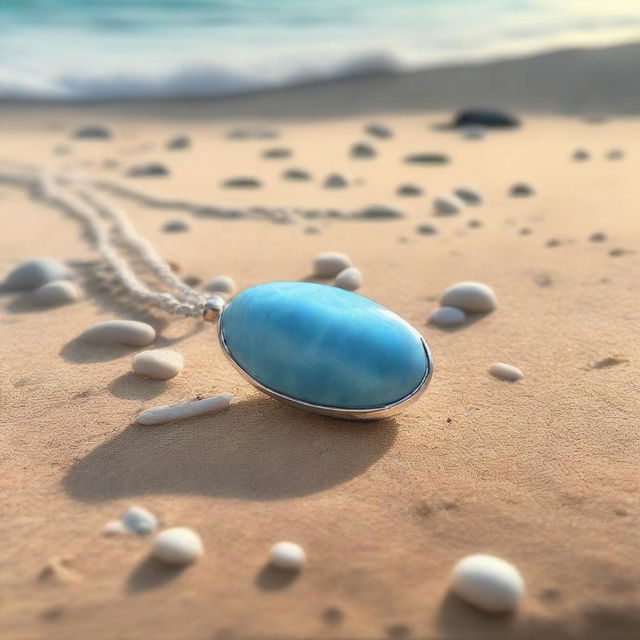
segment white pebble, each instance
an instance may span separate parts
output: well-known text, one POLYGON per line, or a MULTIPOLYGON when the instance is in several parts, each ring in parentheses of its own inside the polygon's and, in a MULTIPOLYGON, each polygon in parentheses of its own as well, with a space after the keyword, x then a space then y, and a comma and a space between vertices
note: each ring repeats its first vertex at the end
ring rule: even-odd
POLYGON ((483 200, 482 195, 479 191, 471 187, 467 186, 461 186, 454 189, 454 194, 463 201, 467 204, 474 205, 481 204, 483 200))
POLYGON ((306 562, 306 554, 303 548, 297 544, 291 542, 283 541, 274 545, 270 550, 269 559, 270 564, 279 568, 294 571, 299 571, 306 562))
POLYGON ((123 344, 128 346, 139 347, 147 346, 153 342, 156 336, 155 331, 150 325, 138 321, 122 320, 115 320, 97 323, 85 330, 78 338, 84 341, 96 345, 108 345, 123 344))
POLYGON ((325 252, 320 254, 314 259, 313 266, 313 271, 314 275, 323 278, 329 278, 337 276, 343 270, 351 266, 351 259, 346 255, 339 252, 325 252))
POLYGON ((209 414, 221 411, 229 407, 234 395, 230 393, 225 393, 221 395, 180 404, 156 407, 144 411, 138 415, 135 421, 138 424, 147 426, 160 424, 172 421, 178 421, 205 414, 209 414))
POLYGON ((503 363, 494 363, 489 368, 489 373, 495 377, 503 380, 512 381, 516 381, 522 379, 524 376, 521 370, 514 366, 503 363))
POLYGON ((186 527, 175 527, 164 530, 154 538, 152 545, 152 555, 156 558, 170 564, 187 564, 194 561, 203 554, 204 550, 201 538, 194 530, 186 527))
POLYGON ((113 520, 108 522, 103 526, 102 530, 102 534, 106 536, 112 536, 121 535, 129 533, 129 531, 122 521, 123 520, 113 520))
POLYGON ((137 374, 151 378, 163 380, 167 380, 174 377, 183 370, 184 362, 182 355, 176 351, 161 349, 154 349, 152 350, 144 351, 133 356, 131 363, 133 371, 137 374))
POLYGON ((449 195, 443 195, 435 198, 434 197, 433 204, 434 211, 439 215, 451 215, 460 213, 464 206, 464 204, 458 197, 449 195))
POLYGON ((349 267, 340 272, 336 277, 335 281, 335 285, 340 288, 350 291, 354 291, 360 288, 363 283, 363 278, 361 273, 357 268, 349 267))
POLYGON ((232 294, 236 291, 236 286, 235 281, 229 276, 222 275, 213 278, 206 283, 205 289, 210 292, 232 294))
POLYGON ((441 327, 452 327, 462 325, 466 320, 466 314, 461 309, 450 306, 443 306, 433 311, 429 317, 429 323, 431 323, 441 327))
POLYGON ((36 301, 41 305, 50 306, 54 306, 66 304, 77 301, 80 297, 80 293, 76 285, 66 280, 57 280, 45 284, 39 287, 34 293, 36 301))
POLYGON ((10 272, 5 279, 4 284, 5 288, 14 290, 29 289, 35 289, 47 283, 59 280, 70 279, 70 273, 66 266, 56 260, 48 258, 38 258, 21 263, 10 272))
POLYGON ((520 603, 524 594, 524 582, 520 573, 512 564, 494 556, 479 554, 465 557, 457 563, 453 570, 452 589, 455 594, 470 604, 480 609, 491 612, 502 613, 514 611, 520 603))
POLYGON ((480 313, 492 311, 497 307, 497 302, 495 294, 491 288, 485 284, 474 282, 460 282, 446 290, 442 295, 440 301, 441 306, 452 306, 467 312, 476 313, 480 313))
POLYGON ((140 535, 145 535, 155 532, 158 524, 155 516, 145 508, 137 506, 132 506, 122 517, 122 523, 127 530, 140 535))

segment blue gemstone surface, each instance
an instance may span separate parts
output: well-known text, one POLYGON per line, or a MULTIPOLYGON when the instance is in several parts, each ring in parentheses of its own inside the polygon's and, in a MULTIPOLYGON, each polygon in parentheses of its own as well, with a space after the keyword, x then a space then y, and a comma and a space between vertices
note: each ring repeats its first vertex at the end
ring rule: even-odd
POLYGON ((421 383, 427 373, 428 361, 418 332, 399 316, 369 299, 336 287, 304 282, 277 282, 256 286, 237 294, 226 307, 221 317, 221 334, 232 357, 243 370, 264 386, 294 399, 317 405, 346 409, 375 409, 397 402, 412 393, 421 383))

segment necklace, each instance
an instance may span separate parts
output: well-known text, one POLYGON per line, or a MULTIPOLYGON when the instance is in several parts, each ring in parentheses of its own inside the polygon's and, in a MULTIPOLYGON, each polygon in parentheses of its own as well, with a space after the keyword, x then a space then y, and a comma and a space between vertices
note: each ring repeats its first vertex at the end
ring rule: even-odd
POLYGON ((107 202, 98 195, 95 185, 117 191, 119 187, 105 183, 94 183, 78 177, 57 175, 37 168, 0 169, 0 181, 17 185, 29 191, 33 197, 82 222, 113 279, 130 299, 141 305, 151 306, 174 315, 197 317, 217 323, 217 335, 221 348, 230 362, 253 387, 286 404, 307 411, 344 419, 363 420, 377 419, 394 415, 416 400, 427 387, 433 372, 433 363, 427 343, 418 331, 399 316, 368 298, 336 287, 308 282, 276 282, 257 285, 241 292, 227 302, 220 296, 206 297, 183 282, 158 255, 150 243, 138 235, 122 210, 107 202), (153 290, 137 277, 133 263, 145 267, 165 290, 153 290))

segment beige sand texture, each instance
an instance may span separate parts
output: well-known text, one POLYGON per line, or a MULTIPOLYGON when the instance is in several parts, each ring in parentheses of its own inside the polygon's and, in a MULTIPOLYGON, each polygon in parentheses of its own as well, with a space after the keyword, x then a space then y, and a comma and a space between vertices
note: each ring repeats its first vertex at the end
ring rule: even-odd
MULTIPOLYGON (((72 262, 86 296, 80 303, 49 310, 36 308, 27 293, 1 295, 0 396, 1 407, 0 632, 5 639, 366 639, 635 638, 640 627, 638 372, 640 311, 640 225, 638 221, 640 119, 617 116, 596 125, 580 117, 524 112, 524 127, 472 141, 438 127, 451 113, 410 111, 236 120, 207 104, 4 107, 1 125, 2 158, 78 171, 168 198, 216 204, 326 207, 350 210, 375 202, 391 204, 407 214, 393 221, 297 220, 291 224, 191 216, 109 196, 183 276, 232 275, 241 288, 273 280, 308 278, 313 257, 322 250, 345 251, 365 276, 364 294, 396 311, 420 330, 431 346, 437 368, 428 392, 403 414, 382 422, 357 424, 297 412, 261 395, 242 380, 221 355, 212 326, 139 311, 103 289, 89 263, 97 257, 76 223, 10 185, 0 185, 0 276, 21 260, 45 255, 72 262), (515 563, 525 578, 528 595, 515 616, 494 617, 476 611, 447 594, 450 571, 459 558, 474 552, 492 553, 515 563), (147 319, 158 331, 157 346, 177 349, 185 358, 185 372, 166 382, 142 379, 129 372, 134 349, 87 346, 74 339, 93 322, 115 318, 147 319), (190 526, 201 534, 206 552, 200 561, 183 570, 165 568, 148 559, 150 544, 145 537, 102 537, 100 528, 135 503, 147 507, 167 526, 190 526), (500 302, 495 312, 449 332, 425 325, 444 288, 463 279, 491 284, 500 302), (223 414, 149 428, 130 425, 140 409, 229 391, 237 401, 223 414), (452 217, 433 217, 430 197, 469 183, 484 193, 485 203, 452 217), (282 539, 301 543, 309 558, 303 573, 292 578, 264 567, 271 545, 282 539), (350 144, 366 138, 362 125, 376 119, 394 128, 394 139, 373 142, 380 154, 373 160, 349 159, 350 144), (231 140, 224 136, 231 128, 259 123, 280 132, 278 140, 231 140), (75 141, 68 135, 78 125, 99 122, 115 134, 110 141, 75 141), (172 171, 168 178, 124 178, 128 165, 163 161, 172 171), (436 167, 405 164, 405 154, 423 151, 447 152, 452 162, 436 167), (520 367, 526 378, 513 384, 491 378, 486 369, 498 360, 520 367), (257 190, 224 190, 219 182, 236 175, 258 176, 265 185, 257 190), (321 179, 332 170, 359 182, 344 190, 323 190, 321 179), (281 180, 280 173, 291 166, 310 170, 314 180, 298 184, 281 180), (192 137, 192 150, 166 151, 163 143, 177 132, 192 137), (427 196, 400 199, 394 189, 405 181, 423 185, 427 196), (523 179, 537 189, 534 198, 509 198, 508 187, 523 179), (291 147, 291 160, 263 160, 260 151, 272 146, 291 147), (184 234, 162 233, 164 222, 183 216, 192 228, 184 234), (574 163, 570 156, 578 146, 592 152, 590 162, 574 163), (622 161, 604 159, 611 147, 626 150, 622 161), (435 224, 437 235, 418 235, 417 225, 435 224), (606 242, 588 241, 594 232, 606 232, 606 242), (57 145, 69 145, 66 156, 53 151, 57 145)), ((279 93, 284 113, 298 91, 279 93)), ((251 105, 251 95, 234 103, 251 105)))

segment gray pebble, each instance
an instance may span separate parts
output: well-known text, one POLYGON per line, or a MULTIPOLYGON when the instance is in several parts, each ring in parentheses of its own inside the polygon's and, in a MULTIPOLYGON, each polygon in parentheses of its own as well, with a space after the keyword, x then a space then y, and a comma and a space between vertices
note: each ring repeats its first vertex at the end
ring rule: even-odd
POLYGON ((472 205, 478 205, 482 203, 483 199, 482 194, 477 190, 471 187, 467 186, 461 186, 454 189, 454 194, 463 201, 467 204, 472 205))
POLYGON ((336 277, 335 281, 335 285, 340 288, 350 291, 354 291, 362 287, 363 279, 361 272, 357 268, 349 267, 340 272, 336 277))
POLYGON ((352 145, 350 152, 350 155, 355 158, 374 158, 377 154, 375 148, 371 145, 367 143, 363 142, 359 142, 352 145))
POLYGON ((225 188, 258 188, 262 186, 260 181, 256 178, 247 176, 238 176, 240 177, 235 177, 225 180, 222 185, 225 188))
POLYGON ((64 280, 60 280, 47 283, 38 288, 34 293, 36 301, 40 304, 46 306, 56 306, 71 303, 76 301, 80 298, 80 293, 76 285, 71 282, 64 280))
POLYGON ((344 188, 349 186, 348 182, 341 174, 333 173, 328 175, 325 181, 323 186, 329 189, 340 188, 344 188))
POLYGON ((415 197, 423 195, 423 189, 417 185, 411 184, 404 184, 399 186, 398 187, 396 192, 398 196, 411 197, 415 197))
POLYGON ((383 124, 377 123, 370 123, 365 126, 365 131, 370 135, 379 139, 387 139, 393 137, 393 132, 391 128, 383 124))
POLYGON ((186 221, 179 219, 174 219, 166 222, 162 227, 162 231, 166 233, 176 233, 185 232, 190 230, 190 225, 186 221))
POLYGON ((71 275, 67 267, 58 261, 50 258, 37 258, 22 263, 13 269, 6 277, 4 283, 4 288, 14 290, 35 289, 47 283, 58 280, 69 279, 71 275))
POLYGON ((384 219, 396 219, 404 217, 405 214, 398 210, 389 206, 380 204, 373 204, 363 208, 354 213, 354 218, 367 219, 373 219, 377 220, 384 219))
POLYGON ((98 125, 91 125, 78 128, 73 133, 73 138, 90 139, 108 139, 112 137, 110 130, 104 126, 98 125))
POLYGON ((429 324, 433 324, 440 327, 452 327, 462 325, 466 320, 466 314, 461 309, 450 306, 443 306, 433 311, 430 315, 428 320, 429 324))
POLYGON ((166 145, 169 150, 183 150, 191 147, 191 141, 189 137, 185 135, 177 135, 169 140, 166 145))
POLYGON ((127 176, 132 177, 160 177, 169 175, 169 169, 164 164, 158 163, 148 163, 141 165, 136 165, 129 168, 127 172, 127 176))
POLYGON ((147 535, 153 533, 157 529, 158 523, 156 517, 145 508, 137 506, 132 506, 122 517, 122 523, 127 530, 140 535, 147 535))
POLYGON ((100 345, 110 345, 123 344, 128 346, 139 347, 147 346, 153 342, 156 336, 155 331, 151 326, 143 322, 127 320, 113 320, 94 324, 83 332, 78 339, 91 344, 100 345))
POLYGON ((298 181, 306 181, 311 180, 311 174, 303 169, 292 168, 287 170, 283 174, 283 178, 287 180, 298 181))

